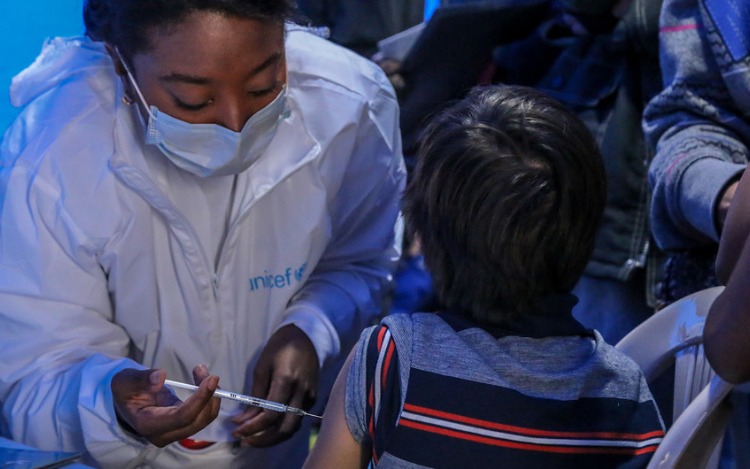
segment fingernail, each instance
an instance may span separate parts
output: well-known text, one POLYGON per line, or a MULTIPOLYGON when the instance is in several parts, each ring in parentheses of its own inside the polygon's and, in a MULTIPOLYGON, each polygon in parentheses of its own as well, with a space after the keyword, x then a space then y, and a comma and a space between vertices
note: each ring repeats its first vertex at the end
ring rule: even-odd
POLYGON ((214 391, 218 388, 218 379, 211 379, 211 376, 208 381, 208 386, 209 390, 214 391))
POLYGON ((160 384, 161 382, 161 378, 160 373, 157 369, 157 371, 153 371, 149 376, 150 382, 155 385, 160 384))
POLYGON ((203 372, 208 372, 208 370, 207 365, 203 364, 199 364, 198 367, 199 370, 203 372))

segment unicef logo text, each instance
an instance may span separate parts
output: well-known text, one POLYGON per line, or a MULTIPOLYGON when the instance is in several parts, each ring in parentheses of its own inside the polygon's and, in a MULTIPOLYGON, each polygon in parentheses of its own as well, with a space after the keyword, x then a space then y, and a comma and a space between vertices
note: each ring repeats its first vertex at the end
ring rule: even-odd
POLYGON ((283 288, 290 287, 293 282, 299 283, 302 279, 308 263, 304 263, 299 268, 295 269, 288 267, 281 273, 270 273, 269 271, 265 270, 263 275, 254 276, 249 279, 249 291, 255 291, 265 289, 283 288))

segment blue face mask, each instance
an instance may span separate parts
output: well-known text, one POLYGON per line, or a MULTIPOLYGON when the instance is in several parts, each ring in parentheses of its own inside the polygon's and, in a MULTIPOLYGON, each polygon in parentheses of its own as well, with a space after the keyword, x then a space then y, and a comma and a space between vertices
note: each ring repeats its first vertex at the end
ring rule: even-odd
POLYGON ((193 124, 180 120, 160 111, 157 107, 148 105, 126 64, 125 69, 129 79, 148 114, 148 122, 146 126, 146 143, 154 145, 171 161, 179 167, 200 177, 236 174, 247 169, 263 155, 275 135, 279 122, 290 114, 286 109, 286 85, 273 101, 251 116, 240 131, 236 132, 216 124, 193 124))

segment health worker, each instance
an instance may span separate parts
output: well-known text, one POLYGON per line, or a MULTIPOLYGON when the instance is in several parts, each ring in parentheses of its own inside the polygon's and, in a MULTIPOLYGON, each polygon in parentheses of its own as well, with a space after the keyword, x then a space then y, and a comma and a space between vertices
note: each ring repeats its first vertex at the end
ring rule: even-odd
POLYGON ((83 8, 86 37, 49 39, 36 61, 16 77, 11 85, 12 102, 23 109, 3 137, 0 167, 0 398, 2 405, 2 435, 42 450, 82 451, 84 463, 101 467, 297 467, 306 456, 313 418, 250 407, 211 396, 217 387, 308 410, 321 410, 331 379, 361 331, 380 314, 399 246, 398 204, 405 177, 398 124, 398 105, 392 88, 378 66, 291 23, 296 14, 290 0, 87 0, 83 8), (196 393, 164 386, 165 378, 200 385, 196 393))

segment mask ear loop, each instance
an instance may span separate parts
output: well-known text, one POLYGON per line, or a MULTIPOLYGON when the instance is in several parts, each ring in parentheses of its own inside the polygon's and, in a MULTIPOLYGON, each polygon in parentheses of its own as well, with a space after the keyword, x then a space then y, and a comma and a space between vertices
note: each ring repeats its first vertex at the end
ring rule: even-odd
MULTIPOLYGON (((129 80, 131 84, 134 88, 138 97, 143 105, 146 111, 153 120, 155 117, 146 101, 129 68, 126 62, 120 52, 118 47, 115 45, 115 51, 125 70, 129 80)), ((133 103, 132 98, 123 96, 123 102, 128 105, 133 103)))

